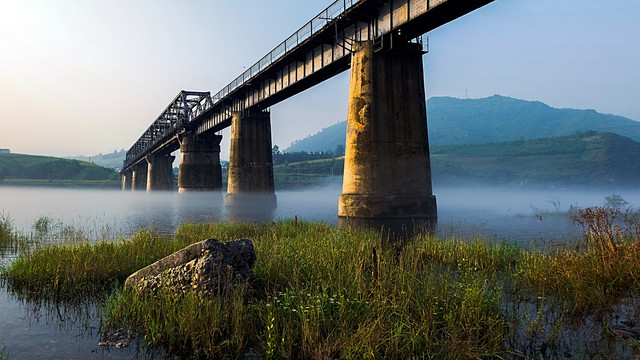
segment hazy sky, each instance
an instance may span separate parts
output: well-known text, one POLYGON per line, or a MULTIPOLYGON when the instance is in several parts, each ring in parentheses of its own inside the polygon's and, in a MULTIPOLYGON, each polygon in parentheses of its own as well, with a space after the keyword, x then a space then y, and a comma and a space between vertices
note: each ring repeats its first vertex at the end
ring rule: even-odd
MULTIPOLYGON (((244 0, 225 1, 113 0, 0 0, 0 148, 9 147, 13 152, 62 156, 104 153, 131 146, 180 90, 218 91, 327 6, 331 1, 286 0, 270 1, 244 0)), ((498 94, 529 100, 539 100, 555 107, 588 108, 640 120, 640 20, 640 0, 497 0, 487 6, 429 33, 431 52, 424 57, 427 96, 483 97, 498 94)), ((285 148, 294 140, 346 119, 349 76, 347 72, 271 108, 273 143, 285 148)), ((224 136, 223 153, 228 153, 228 136, 224 136)))

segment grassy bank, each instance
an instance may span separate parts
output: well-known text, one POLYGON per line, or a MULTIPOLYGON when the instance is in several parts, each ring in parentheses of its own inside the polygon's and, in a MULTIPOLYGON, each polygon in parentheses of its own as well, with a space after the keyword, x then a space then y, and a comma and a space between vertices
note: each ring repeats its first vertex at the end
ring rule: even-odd
POLYGON ((610 220, 623 215, 597 209, 580 215, 589 232, 579 241, 546 251, 526 250, 506 243, 492 244, 480 238, 471 240, 439 239, 422 234, 402 243, 389 243, 376 232, 350 229, 337 229, 327 225, 288 221, 260 225, 234 224, 181 225, 174 237, 162 237, 144 229, 130 239, 93 243, 78 242, 41 247, 24 253, 2 275, 11 290, 64 298, 104 291, 111 294, 102 304, 104 329, 128 329, 151 346, 163 346, 169 354, 209 358, 240 357, 250 353, 266 358, 403 358, 424 357, 444 359, 552 357, 566 355, 579 356, 636 355, 637 342, 616 339, 610 334, 617 311, 634 298, 640 288, 638 255, 640 240, 632 219, 622 225, 610 220), (153 298, 122 290, 121 284, 130 273, 186 245, 211 237, 226 240, 248 237, 255 243, 257 259, 254 269, 255 280, 206 299, 192 293, 179 294, 165 293, 153 298), (597 349, 590 348, 591 340, 577 335, 575 342, 566 341, 586 326, 595 334, 597 349))
POLYGON ((2 154, 0 157, 0 179, 28 179, 51 180, 104 180, 117 178, 118 174, 112 169, 108 169, 89 162, 52 157, 20 154, 2 154))
POLYGON ((0 186, 26 186, 49 187, 60 187, 81 188, 85 187, 98 188, 120 188, 122 185, 120 179, 110 180, 54 180, 32 179, 5 179, 0 181, 0 186))

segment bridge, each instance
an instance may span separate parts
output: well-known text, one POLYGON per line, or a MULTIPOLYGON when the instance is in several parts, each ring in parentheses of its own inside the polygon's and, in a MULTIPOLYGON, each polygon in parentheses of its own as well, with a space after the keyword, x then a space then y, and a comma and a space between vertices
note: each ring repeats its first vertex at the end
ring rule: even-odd
POLYGON ((231 126, 231 146, 226 204, 232 205, 247 195, 260 194, 275 201, 269 107, 312 87, 344 71, 351 69, 346 151, 343 190, 339 203, 339 219, 348 219, 437 220, 436 199, 432 194, 422 57, 424 53, 423 34, 492 2, 494 0, 337 0, 217 93, 181 91, 152 123, 127 153, 121 174, 123 189, 155 191, 174 189, 171 153, 180 149, 181 159, 177 186, 180 192, 217 190, 222 188, 220 157, 220 130, 231 126))

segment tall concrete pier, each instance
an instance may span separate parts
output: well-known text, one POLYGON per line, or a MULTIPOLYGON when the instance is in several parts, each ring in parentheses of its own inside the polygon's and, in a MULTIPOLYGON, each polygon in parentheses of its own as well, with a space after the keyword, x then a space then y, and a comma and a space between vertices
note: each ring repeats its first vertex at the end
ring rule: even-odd
POLYGON ((176 158, 168 153, 163 155, 150 155, 146 157, 147 165, 147 191, 154 191, 159 190, 170 191, 174 189, 173 162, 176 158))
POLYGON ((193 135, 180 138, 181 163, 179 167, 178 184, 179 192, 198 191, 209 191, 220 190, 222 187, 222 177, 220 159, 220 143, 223 137, 219 135, 212 134, 199 136, 193 135))
POLYGON ((132 174, 133 176, 132 170, 128 169, 130 170, 124 170, 121 172, 122 190, 131 190, 132 186, 132 174))
POLYGON ((251 198, 247 201, 261 201, 263 206, 275 206, 276 200, 274 189, 274 183, 270 118, 270 113, 265 111, 255 111, 235 112, 232 117, 232 125, 229 170, 229 175, 226 204, 230 206, 238 205, 242 206, 246 199, 251 198))
POLYGON ((146 160, 145 162, 141 162, 133 166, 132 175, 132 184, 131 188, 133 191, 140 190, 146 190, 147 186, 147 175, 148 173, 146 160))
POLYGON ((418 44, 403 43, 388 51, 375 53, 373 41, 367 41, 356 45, 352 57, 343 193, 339 199, 339 223, 353 222, 366 224, 370 222, 374 224, 383 221, 387 223, 411 226, 416 221, 434 224, 437 220, 436 200, 432 192, 423 73, 422 50, 418 44))

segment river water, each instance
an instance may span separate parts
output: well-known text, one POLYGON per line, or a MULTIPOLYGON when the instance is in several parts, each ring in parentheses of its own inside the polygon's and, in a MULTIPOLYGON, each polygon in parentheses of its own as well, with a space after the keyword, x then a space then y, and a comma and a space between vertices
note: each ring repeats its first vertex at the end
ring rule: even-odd
MULTIPOLYGON (((41 217, 47 217, 57 223, 72 226, 93 239, 126 237, 143 227, 151 227, 157 231, 171 233, 183 222, 242 221, 260 222, 291 218, 337 224, 338 197, 341 192, 341 183, 336 181, 317 188, 277 192, 277 208, 267 211, 250 208, 236 209, 226 208, 224 204, 225 194, 221 192, 179 194, 175 192, 153 193, 104 190, 16 187, 0 187, 0 213, 11 218, 14 226, 21 232, 28 233, 33 231, 34 222, 41 217)), ((632 206, 640 203, 640 190, 606 190, 546 189, 524 190, 520 188, 460 187, 435 187, 434 192, 437 198, 439 219, 438 228, 441 236, 472 237, 479 234, 493 240, 517 242, 526 246, 541 239, 562 241, 568 237, 580 236, 581 229, 573 227, 568 216, 557 214, 575 207, 603 206, 606 197, 615 193, 620 195, 632 206)), ((99 325, 90 307, 86 315, 55 307, 49 308, 22 300, 0 287, 0 355, 12 359, 47 358, 51 359, 132 358, 139 356, 134 347, 121 350, 99 347, 99 325)), ((0 260, 0 265, 9 263, 13 256, 5 255, 0 260)))

